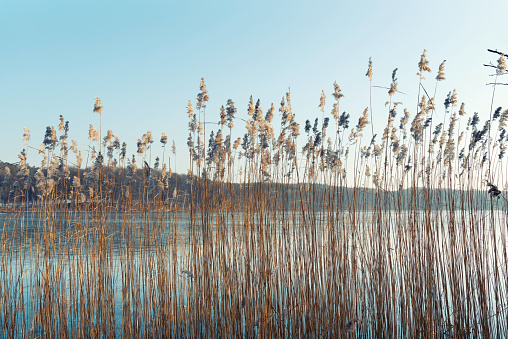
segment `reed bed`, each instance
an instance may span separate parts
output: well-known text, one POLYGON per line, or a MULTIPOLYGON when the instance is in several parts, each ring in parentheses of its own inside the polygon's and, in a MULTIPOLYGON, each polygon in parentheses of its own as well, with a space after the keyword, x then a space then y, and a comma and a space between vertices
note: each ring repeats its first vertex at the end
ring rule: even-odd
MULTIPOLYGON (((162 156, 152 163, 153 138, 150 131, 137 141, 137 153, 130 158, 111 129, 105 134, 90 125, 88 150, 82 154, 74 141, 68 143, 69 124, 61 116, 58 128, 48 127, 42 146, 42 164, 35 172, 25 165, 30 135, 25 129, 25 146, 14 174, 4 169, 2 187, 8 187, 9 212, 3 215, 0 278, 0 331, 5 338, 144 337, 440 337, 498 337, 508 332, 508 288, 506 168, 505 155, 507 110, 491 108, 490 119, 481 124, 477 112, 469 117, 454 90, 446 96, 444 111, 434 103, 438 85, 444 78, 444 61, 432 81, 425 50, 418 65, 419 93, 416 112, 399 109, 396 69, 387 95, 387 125, 379 138, 369 126, 373 107, 367 107, 354 127, 347 112, 340 113, 341 89, 334 83, 330 117, 324 90, 319 102, 320 118, 307 122, 302 130, 292 110, 290 92, 281 99, 279 125, 274 124, 274 105, 263 112, 260 101, 249 100, 245 134, 237 139, 235 125, 243 124, 231 99, 219 111, 219 129, 207 133, 204 122, 216 120, 206 109, 209 94, 202 79, 194 111, 190 100, 187 109, 189 120, 189 170, 186 177, 172 173, 166 151, 167 135, 161 136, 162 156), (445 120, 432 119, 438 109, 445 120), (425 86, 435 86, 431 98, 425 86), (71 162, 69 152, 75 153, 76 162, 71 162)), ((496 67, 496 77, 507 73, 502 55, 496 67)), ((98 97, 92 110, 101 116, 103 106, 98 97)), ((367 75, 372 89, 373 69, 369 60, 367 75)))

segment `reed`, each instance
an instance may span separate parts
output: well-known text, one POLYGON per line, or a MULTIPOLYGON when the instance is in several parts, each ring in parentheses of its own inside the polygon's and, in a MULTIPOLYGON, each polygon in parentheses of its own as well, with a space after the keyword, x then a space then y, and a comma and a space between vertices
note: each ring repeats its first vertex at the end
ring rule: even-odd
MULTIPOLYGON (((444 109, 436 104, 437 83, 445 79, 443 61, 435 78, 434 97, 430 97, 423 74, 431 72, 425 49, 418 65, 418 98, 413 116, 407 108, 399 115, 397 68, 393 72, 386 105, 387 123, 380 138, 368 126, 372 117, 371 101, 355 125, 347 112, 340 113, 341 88, 333 83, 331 115, 335 124, 329 122, 325 90, 319 99, 320 118, 306 122, 302 134, 288 92, 281 99, 279 126, 274 121, 274 104, 264 112, 259 100, 250 99, 246 120, 240 119, 232 99, 219 109, 219 129, 207 135, 205 113, 208 94, 203 78, 194 111, 190 100, 187 109, 189 120, 189 169, 186 176, 174 174, 165 149, 168 139, 164 132, 160 140, 162 155, 152 162, 153 136, 149 130, 137 142, 137 153, 128 157, 126 147, 110 129, 105 136, 90 125, 85 167, 75 141, 68 145, 69 125, 61 115, 58 129, 48 126, 41 150, 42 160, 39 169, 26 167, 31 132, 24 130, 24 146, 18 166, 3 169, 2 191, 9 210, 2 217, 0 284, 0 331, 6 338, 59 337, 404 337, 498 337, 508 332, 508 282, 506 169, 505 151, 508 110, 492 109, 491 119, 481 123, 476 113, 468 117, 463 103, 459 108, 455 90, 446 97, 444 109), (444 121, 434 121, 436 110, 446 114, 444 121), (243 136, 234 128, 246 122, 243 136), (76 155, 76 163, 70 161, 69 150, 76 155)), ((366 75, 372 91, 373 64, 370 58, 366 75)), ((499 59, 496 76, 507 73, 503 57, 499 59)), ((103 106, 97 97, 92 111, 101 115, 103 106)))

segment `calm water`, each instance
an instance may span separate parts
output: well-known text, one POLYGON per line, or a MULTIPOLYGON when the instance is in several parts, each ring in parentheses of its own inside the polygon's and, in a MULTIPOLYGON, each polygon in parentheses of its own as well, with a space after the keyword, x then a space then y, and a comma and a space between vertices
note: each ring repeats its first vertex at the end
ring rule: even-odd
MULTIPOLYGON (((3 227, 2 236, 4 267, 1 274, 2 281, 11 281, 10 285, 3 284, 2 289, 23 289, 24 293, 14 293, 26 303, 25 314, 29 325, 33 319, 34 313, 30 303, 37 267, 49 256, 45 254, 49 247, 51 261, 62 272, 63 286, 69 286, 69 276, 75 268, 75 260, 86 262, 89 255, 105 244, 108 248, 107 259, 114 294, 117 334, 122 334, 122 274, 126 264, 141 268, 138 274, 145 274, 144 268, 150 266, 150 274, 157 275, 157 266, 150 264, 156 253, 163 253, 168 263, 176 261, 177 275, 169 271, 170 280, 177 279, 182 287, 180 291, 183 303, 187 302, 189 289, 195 274, 192 269, 192 248, 202 248, 202 218, 198 215, 192 222, 186 212, 175 213, 127 214, 109 214, 102 223, 94 214, 65 215, 57 213, 50 216, 53 237, 44 239, 44 229, 48 227, 47 216, 29 213, 15 216, 0 213, 0 223, 3 227), (102 235, 104 241, 101 245, 97 240, 102 235)), ((378 260, 385 267, 390 262, 396 267, 393 273, 402 278, 405 273, 398 263, 400 258, 409 259, 419 238, 422 243, 434 241, 435 252, 462 262, 469 260, 466 255, 474 250, 483 255, 480 259, 490 271, 484 273, 487 277, 498 276, 488 295, 492 303, 497 298, 507 299, 506 288, 497 283, 508 283, 506 264, 502 258, 507 245, 507 218, 500 210, 492 217, 489 211, 460 215, 455 219, 449 219, 447 212, 435 211, 428 214, 420 212, 414 213, 375 215, 371 212, 360 212, 353 216, 346 213, 336 213, 333 217, 344 221, 339 223, 342 227, 331 230, 328 222, 332 216, 322 213, 317 213, 310 218, 299 214, 290 214, 276 219, 273 237, 277 237, 286 247, 284 252, 275 252, 273 262, 286 262, 300 267, 310 264, 303 260, 294 261, 295 255, 301 248, 301 242, 309 244, 308 236, 312 238, 324 268, 326 262, 334 259, 328 257, 331 231, 342 235, 350 262, 354 259, 361 265, 367 259, 371 268, 378 260), (379 245, 371 239, 383 239, 384 249, 378 258, 372 257, 379 245), (425 226, 430 224, 437 233, 429 239, 425 226), (461 249, 457 255, 450 252, 455 248, 461 249), (362 253, 369 253, 371 257, 362 257, 362 253), (503 262, 493 262, 496 257, 503 262), (416 228, 407 226, 417 224, 416 228), (353 247, 361 250, 351 251, 353 247)), ((212 244, 220 229, 225 230, 230 243, 229 252, 236 246, 240 271, 245 264, 242 253, 245 240, 259 241, 256 228, 264 219, 258 215, 248 222, 242 213, 232 213, 222 222, 223 228, 218 228, 218 215, 212 213, 208 220, 212 244)), ((434 298, 444 295, 444 289, 435 288, 432 293, 434 298)), ((87 273, 93 266, 84 265, 82 272, 87 273)), ((359 269, 357 279, 367 279, 359 269)), ((506 305, 498 302, 492 309, 506 305)), ((252 269, 257 271, 257 263, 253 262, 252 269)), ((458 281, 466 285, 465 277, 458 281)), ((442 284, 450 289, 449 282, 442 284)), ((491 321, 496 321, 497 316, 493 316, 491 321)))

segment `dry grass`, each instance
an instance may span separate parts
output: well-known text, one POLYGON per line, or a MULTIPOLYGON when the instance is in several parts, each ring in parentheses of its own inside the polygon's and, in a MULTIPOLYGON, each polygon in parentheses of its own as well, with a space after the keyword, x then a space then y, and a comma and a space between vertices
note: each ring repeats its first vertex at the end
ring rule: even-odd
MULTIPOLYGON (((251 101, 245 136, 236 143, 232 133, 236 110, 231 100, 221 112, 220 132, 214 131, 209 143, 199 116, 204 117, 208 94, 202 80, 196 114, 189 103, 189 165, 188 196, 175 189, 163 152, 161 166, 150 165, 152 137, 150 132, 138 140, 138 155, 129 160, 111 130, 99 145, 96 130, 90 129, 90 144, 102 152, 87 152, 88 169, 68 168, 68 127, 61 122, 60 137, 49 127, 44 142, 44 162, 35 177, 23 170, 25 153, 11 182, 13 211, 4 215, 0 275, 0 331, 6 338, 29 337, 357 337, 497 337, 507 332, 507 202, 504 190, 506 167, 504 154, 506 110, 495 113, 491 124, 480 125, 475 119, 461 123, 456 96, 450 94, 447 100, 448 115, 443 124, 429 120, 436 110, 432 99, 422 90, 414 117, 397 116, 397 84, 395 71, 390 89, 387 125, 380 142, 372 141, 367 129, 369 108, 354 127, 345 114, 339 115, 340 89, 335 85, 332 121, 324 120, 326 99, 323 91, 320 103, 323 119, 307 123, 303 135, 290 106, 290 92, 282 99, 279 135, 274 135, 273 106, 264 115, 260 105, 251 101), (39 195, 30 206, 32 192, 39 195)), ((419 64, 420 73, 431 71, 424 54, 419 64)), ((445 78, 441 65, 437 80, 445 78)))

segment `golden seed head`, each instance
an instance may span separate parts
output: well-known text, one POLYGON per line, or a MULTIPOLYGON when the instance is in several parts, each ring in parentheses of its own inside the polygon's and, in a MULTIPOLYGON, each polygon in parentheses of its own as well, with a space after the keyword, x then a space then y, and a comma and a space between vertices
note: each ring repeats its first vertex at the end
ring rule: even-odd
POLYGON ((200 87, 200 92, 197 97, 197 102, 196 107, 198 110, 206 107, 206 103, 209 99, 208 93, 206 87, 204 80, 204 78, 201 78, 200 87))
POLYGON ((95 102, 93 110, 94 114, 95 113, 101 114, 103 107, 101 103, 101 101, 99 97, 95 97, 95 102))
POLYGON ((361 133, 367 124, 369 124, 368 117, 368 108, 365 108, 362 115, 359 120, 357 126, 356 125, 358 133, 361 133))
POLYGON ((368 76, 371 82, 372 80, 373 75, 372 62, 371 57, 369 57, 368 72, 367 70, 366 76, 368 76))
POLYGON ((24 132, 23 137, 23 142, 28 142, 30 139, 30 132, 28 128, 27 127, 23 127, 24 132))
POLYGON ((431 72, 431 70, 429 66, 429 62, 426 57, 426 49, 424 49, 420 60, 418 64, 420 72, 421 75, 424 71, 428 72, 431 72))
POLYGON ((445 59, 440 65, 439 67, 438 74, 436 77, 436 80, 439 81, 445 80, 444 65, 446 61, 445 59))
POLYGON ((190 100, 188 102, 187 109, 187 113, 190 120, 194 119, 193 118, 193 113, 192 104, 190 100))
POLYGON ((498 64, 496 68, 497 75, 498 74, 500 74, 505 73, 505 72, 507 68, 504 56, 502 54, 501 56, 498 60, 498 64))
POLYGON ((499 130, 501 130, 505 128, 508 121, 508 109, 505 109, 501 114, 499 120, 499 127, 498 125, 499 130))
POLYGON ((81 167, 82 161, 83 160, 81 155, 81 151, 79 151, 77 157, 77 162, 76 164, 79 169, 80 165, 81 167))
POLYGON ((398 69, 397 67, 392 73, 392 82, 390 86, 389 92, 388 93, 391 98, 397 91, 397 87, 398 85, 396 75, 396 73, 398 69))
POLYGON ((325 101, 326 97, 323 89, 321 95, 320 99, 320 103, 318 107, 319 107, 321 112, 324 112, 325 101))
POLYGON ((52 125, 51 130, 52 134, 51 139, 52 140, 54 141, 54 146, 58 141, 58 140, 56 136, 56 132, 53 126, 52 125))
POLYGON ((466 104, 462 103, 460 108, 459 110, 459 114, 460 116, 464 116, 466 114, 465 109, 465 105, 466 104))
POLYGON ((60 122, 58 126, 59 128, 59 130, 62 134, 64 131, 64 119, 62 115, 60 115, 60 122))
POLYGON ((452 107, 453 105, 454 107, 457 103, 457 94, 455 88, 452 93, 451 100, 452 107))

